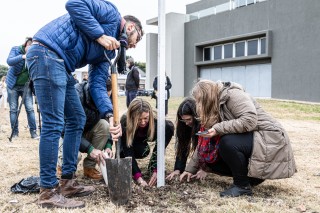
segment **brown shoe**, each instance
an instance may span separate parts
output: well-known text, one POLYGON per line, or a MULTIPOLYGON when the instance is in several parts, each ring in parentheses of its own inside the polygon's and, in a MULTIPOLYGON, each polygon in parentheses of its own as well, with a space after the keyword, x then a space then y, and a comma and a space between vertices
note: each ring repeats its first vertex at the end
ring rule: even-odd
POLYGON ((87 186, 81 185, 74 179, 60 179, 60 191, 63 196, 68 197, 80 197, 88 195, 94 192, 95 188, 92 186, 87 186))
POLYGON ((83 169, 84 173, 84 176, 89 177, 87 178, 98 180, 102 180, 103 178, 102 174, 97 170, 94 168, 88 168, 84 167, 83 169))
POLYGON ((57 188, 49 189, 41 188, 40 191, 40 193, 37 204, 45 208, 65 208, 69 209, 76 208, 81 208, 85 207, 85 205, 83 201, 78 201, 71 199, 66 198, 62 195, 59 192, 59 187, 55 187, 57 188))

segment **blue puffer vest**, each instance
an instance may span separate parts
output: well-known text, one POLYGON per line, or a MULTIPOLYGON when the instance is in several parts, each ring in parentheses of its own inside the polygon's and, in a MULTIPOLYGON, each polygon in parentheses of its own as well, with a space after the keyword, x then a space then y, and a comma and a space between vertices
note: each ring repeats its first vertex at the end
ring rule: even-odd
MULTIPOLYGON (((39 30, 33 37, 33 39, 39 41, 58 54, 64 61, 66 68, 69 73, 75 71, 76 68, 80 68, 89 64, 89 79, 90 91, 92 98, 100 113, 101 117, 108 113, 113 111, 111 101, 107 95, 105 83, 108 77, 109 65, 104 55, 105 49, 95 40, 103 35, 111 36, 117 39, 120 34, 121 16, 116 7, 110 2, 102 0, 69 0, 66 4, 66 8, 68 13, 52 21, 39 30)), ((112 59, 115 57, 115 51, 106 51, 109 58, 112 59)))
POLYGON ((24 65, 25 67, 25 61, 22 57, 23 54, 21 46, 16 46, 12 48, 10 52, 7 60, 7 64, 10 66, 7 74, 6 81, 7 86, 9 89, 13 89, 14 85, 15 86, 17 79, 23 68, 24 65))

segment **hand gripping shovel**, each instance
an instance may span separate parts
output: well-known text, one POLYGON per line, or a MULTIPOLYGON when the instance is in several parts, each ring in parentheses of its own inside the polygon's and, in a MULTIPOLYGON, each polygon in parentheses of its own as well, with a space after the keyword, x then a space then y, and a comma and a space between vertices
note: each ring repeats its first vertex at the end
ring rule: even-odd
MULTIPOLYGON (((120 159, 120 142, 121 144, 120 137, 118 141, 119 142, 115 142, 116 146, 116 159, 112 159, 110 158, 106 159, 106 163, 108 182, 109 194, 112 202, 116 205, 122 205, 126 204, 131 196, 131 189, 132 161, 131 157, 129 158, 124 158, 120 159)), ((104 53, 111 67, 111 74, 112 94, 113 110, 114 120, 114 124, 117 125, 119 124, 119 117, 118 96, 118 92, 117 73, 115 65, 121 54, 121 48, 119 48, 118 54, 116 59, 115 59, 113 65, 105 51, 104 53)))

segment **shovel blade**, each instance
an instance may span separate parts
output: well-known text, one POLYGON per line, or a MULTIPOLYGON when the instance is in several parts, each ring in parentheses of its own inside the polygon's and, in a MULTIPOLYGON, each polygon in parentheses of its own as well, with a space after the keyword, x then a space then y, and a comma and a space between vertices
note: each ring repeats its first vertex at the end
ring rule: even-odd
POLYGON ((132 190, 131 186, 132 178, 132 160, 131 156, 126 158, 116 159, 106 159, 106 164, 108 180, 108 185, 110 198, 112 203, 116 205, 122 205, 126 204, 131 196, 131 192, 132 190))

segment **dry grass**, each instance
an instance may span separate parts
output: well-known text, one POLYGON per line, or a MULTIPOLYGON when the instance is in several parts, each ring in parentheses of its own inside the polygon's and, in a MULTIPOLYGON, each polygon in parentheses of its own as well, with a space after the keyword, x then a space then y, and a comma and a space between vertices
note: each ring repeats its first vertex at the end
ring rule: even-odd
MULTIPOLYGON (((173 181, 160 188, 142 189, 134 185, 132 198, 128 205, 117 208, 110 202, 107 189, 102 182, 93 182, 83 177, 81 162, 78 168, 77 174, 80 182, 87 184, 94 184, 97 190, 94 194, 82 199, 86 202, 86 208, 79 210, 68 210, 54 209, 53 212, 169 212, 320 212, 320 176, 316 175, 320 173, 320 123, 319 119, 320 115, 319 106, 310 111, 299 108, 311 108, 307 105, 299 105, 299 107, 294 104, 283 106, 283 102, 271 101, 260 101, 264 107, 280 121, 287 130, 292 142, 298 171, 292 178, 280 180, 268 180, 253 189, 254 197, 231 198, 223 199, 219 197, 219 192, 227 187, 231 182, 230 178, 222 177, 211 174, 205 182, 180 183, 173 181)), ((31 175, 38 176, 39 171, 38 152, 38 141, 30 139, 27 127, 26 116, 23 106, 20 118, 20 137, 9 143, 7 139, 10 133, 8 110, 0 109, 1 154, 0 163, 1 167, 0 200, 0 212, 49 212, 49 210, 39 208, 34 202, 37 198, 37 194, 28 194, 24 195, 11 193, 10 188, 13 184, 31 175)), ((166 163, 167 173, 173 169, 174 159, 174 139, 167 148, 166 163)), ((173 98, 169 100, 170 106, 168 118, 174 122, 176 109, 183 98, 173 98)), ((120 97, 121 113, 125 111, 125 97, 120 97)), ((140 162, 142 169, 146 170, 147 160, 140 162)), ((155 100, 145 97, 155 106, 155 100)))

